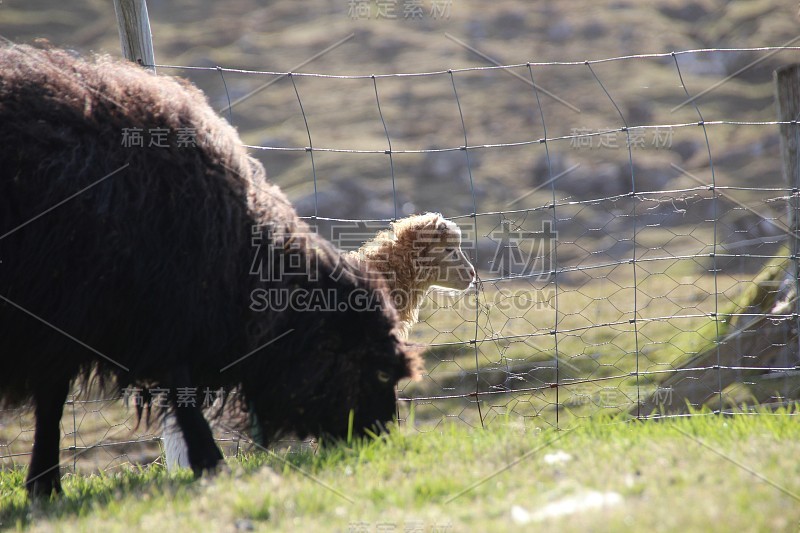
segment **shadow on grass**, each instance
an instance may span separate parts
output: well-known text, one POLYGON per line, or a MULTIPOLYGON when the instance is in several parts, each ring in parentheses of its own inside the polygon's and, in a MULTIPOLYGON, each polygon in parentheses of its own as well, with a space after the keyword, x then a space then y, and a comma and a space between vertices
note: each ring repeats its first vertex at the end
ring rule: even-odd
MULTIPOLYGON (((62 477, 63 493, 46 499, 29 500, 24 485, 27 467, 21 467, 5 470, 0 469, 0 530, 25 528, 42 521, 84 516, 115 505, 125 505, 125 501, 170 499, 178 497, 192 497, 201 486, 188 468, 175 473, 168 473, 161 465, 149 465, 111 473, 101 472, 90 475, 66 475, 62 477)), ((317 454, 312 450, 284 450, 278 453, 264 453, 260 451, 242 454, 238 457, 229 459, 219 475, 236 471, 248 476, 263 468, 271 468, 278 472, 295 469, 304 472, 314 472, 357 452, 365 443, 354 442, 354 449, 339 445, 329 445, 317 454)))
POLYGON ((146 468, 137 468, 115 473, 101 473, 89 475, 67 475, 62 478, 63 493, 46 499, 29 500, 24 486, 24 479, 27 472, 27 466, 10 470, 0 470, 0 530, 11 528, 22 528, 42 520, 55 520, 72 516, 83 516, 126 498, 150 494, 171 497, 183 491, 189 491, 194 480, 192 473, 188 470, 169 475, 163 468, 150 466, 146 468))

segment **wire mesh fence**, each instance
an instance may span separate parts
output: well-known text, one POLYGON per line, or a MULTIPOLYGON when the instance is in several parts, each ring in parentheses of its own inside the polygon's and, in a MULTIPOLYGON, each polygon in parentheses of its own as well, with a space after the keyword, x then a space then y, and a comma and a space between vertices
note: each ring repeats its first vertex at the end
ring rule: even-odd
MULTIPOLYGON (((230 120, 261 98, 284 103, 275 113, 299 144, 247 144, 273 176, 286 169, 284 185, 306 221, 344 250, 357 248, 369 235, 413 211, 437 210, 461 226, 464 250, 478 270, 480 281, 464 294, 432 290, 427 296, 411 340, 426 347, 424 380, 399 386, 399 420, 424 432, 450 421, 480 428, 505 419, 537 427, 574 427, 595 414, 627 412, 636 417, 686 415, 689 407, 709 406, 711 413, 747 413, 742 404, 785 404, 798 398, 799 380, 796 245, 797 176, 782 177, 777 127, 797 122, 775 120, 770 72, 751 81, 754 106, 720 119, 715 91, 736 76, 709 78, 702 72, 706 59, 735 54, 742 73, 781 52, 796 58, 798 46, 646 54, 576 62, 544 62, 415 73, 354 76, 251 71, 230 68, 157 65, 159 72, 189 76, 215 98, 230 120), (356 132, 315 127, 321 120, 352 115, 372 114, 372 125, 356 132), (425 106, 428 84, 447 87, 449 109, 425 106), (436 129, 420 140, 408 125, 427 113, 436 117, 436 129), (552 87, 578 83, 587 99, 570 102, 552 87), (658 79, 632 81, 642 61, 657 64, 658 79), (332 99, 320 102, 303 96, 312 84, 324 84, 332 99), (343 169, 365 169, 366 186, 353 174, 337 180, 343 169), (628 100, 647 92, 645 111, 628 100), (580 109, 603 109, 584 117, 580 109), (290 193, 298 183, 306 193, 290 193)), ((115 395, 90 398, 78 395, 69 400, 62 419, 64 461, 73 471, 114 468, 122 463, 150 463, 160 457, 159 428, 140 425, 115 395)), ((1 411, 0 456, 4 465, 25 462, 31 446, 34 418, 28 410, 1 411)), ((226 456, 249 448, 238 433, 217 432, 226 456)))

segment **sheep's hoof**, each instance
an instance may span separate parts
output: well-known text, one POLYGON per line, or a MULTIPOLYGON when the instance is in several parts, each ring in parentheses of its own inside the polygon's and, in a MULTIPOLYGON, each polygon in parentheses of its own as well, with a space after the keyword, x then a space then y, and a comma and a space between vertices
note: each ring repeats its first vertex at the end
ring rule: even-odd
POLYGON ((63 491, 60 481, 60 474, 57 468, 52 471, 36 476, 35 479, 26 481, 25 485, 30 499, 37 499, 48 498, 53 494, 61 494, 63 491))
POLYGON ((199 458, 190 459, 191 464, 195 477, 201 477, 204 473, 212 475, 216 474, 221 469, 224 464, 223 457, 218 448, 214 445, 213 449, 206 450, 199 458))

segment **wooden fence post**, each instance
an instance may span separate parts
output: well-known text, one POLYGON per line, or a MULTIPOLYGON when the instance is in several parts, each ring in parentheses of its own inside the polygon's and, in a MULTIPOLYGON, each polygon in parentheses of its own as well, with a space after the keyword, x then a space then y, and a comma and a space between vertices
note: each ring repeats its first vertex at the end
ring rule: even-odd
POLYGON ((155 72, 155 58, 146 0, 113 0, 118 23, 122 53, 128 59, 146 68, 155 72))
MULTIPOLYGON (((771 274, 767 271, 754 280, 759 286, 750 302, 743 305, 740 310, 743 314, 731 323, 732 330, 719 341, 721 346, 708 349, 681 365, 676 373, 669 376, 659 384, 660 388, 670 390, 672 404, 666 407, 670 412, 686 412, 686 403, 699 407, 709 401, 729 386, 738 382, 748 385, 753 400, 757 403, 780 404, 800 398, 800 370, 771 372, 770 368, 786 368, 800 364, 800 296, 800 198, 800 165, 798 149, 800 142, 800 126, 796 123, 800 116, 800 64, 779 68, 775 73, 775 97, 778 120, 787 124, 780 124, 780 142, 784 180, 790 192, 788 205, 789 247, 793 259, 785 262, 785 271, 771 274), (728 369, 719 379, 720 369, 713 368, 718 364, 724 367, 748 366, 753 368, 735 373, 728 369), (766 318, 771 313, 796 315, 782 321, 766 318)), ((658 394, 653 394, 644 400, 641 407, 635 406, 629 413, 635 416, 657 409, 658 394)))
MULTIPOLYGON (((780 124, 780 143, 784 181, 789 189, 793 190, 788 205, 788 220, 790 240, 789 245, 792 254, 796 257, 791 263, 791 276, 794 281, 796 291, 798 284, 798 239, 799 235, 798 230, 798 188, 800 188, 800 164, 798 164, 798 142, 800 138, 800 131, 796 122, 800 114, 800 65, 794 64, 777 69, 774 73, 777 117, 780 122, 795 122, 791 124, 780 124)), ((800 302, 800 298, 796 298, 793 312, 797 313, 800 302)))

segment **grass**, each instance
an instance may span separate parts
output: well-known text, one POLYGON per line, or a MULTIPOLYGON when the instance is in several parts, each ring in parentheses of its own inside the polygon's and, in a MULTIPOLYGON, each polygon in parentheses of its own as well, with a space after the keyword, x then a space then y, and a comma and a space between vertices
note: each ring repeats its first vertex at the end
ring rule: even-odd
POLYGON ((582 531, 652 530, 765 531, 796 530, 800 516, 800 467, 795 459, 800 449, 800 427, 790 410, 747 416, 719 417, 697 412, 695 417, 644 423, 625 422, 620 418, 596 417, 573 431, 533 430, 508 419, 485 430, 469 430, 462 425, 448 424, 424 434, 400 428, 384 438, 325 447, 317 451, 275 454, 257 453, 229 459, 227 472, 193 482, 186 471, 172 476, 158 466, 87 476, 69 476, 64 479, 65 495, 48 502, 26 503, 23 487, 23 469, 0 471, 0 527, 49 530, 123 530, 156 527, 166 530, 254 528, 260 530, 342 530, 366 526, 371 531, 389 523, 401 531, 414 525, 428 531, 499 530, 522 526, 537 530, 582 531), (607 503, 596 509, 588 501, 591 494, 607 503), (568 513, 570 500, 577 508, 568 513))

